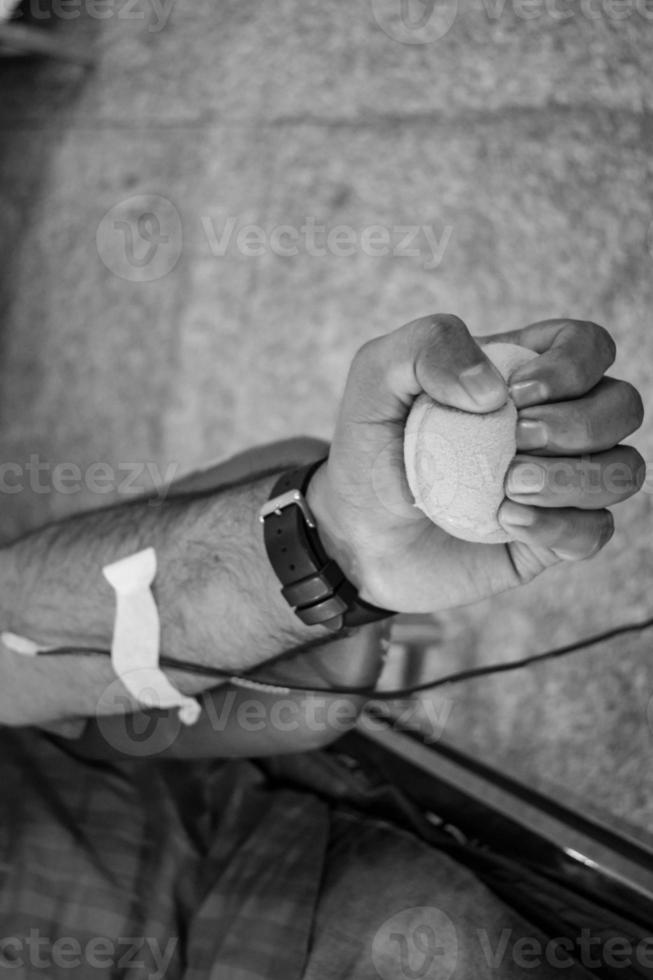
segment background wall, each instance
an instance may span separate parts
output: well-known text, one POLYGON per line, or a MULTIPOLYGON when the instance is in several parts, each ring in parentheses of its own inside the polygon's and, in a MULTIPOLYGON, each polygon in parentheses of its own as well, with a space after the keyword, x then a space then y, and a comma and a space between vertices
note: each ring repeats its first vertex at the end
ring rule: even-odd
MULTIPOLYGON (((653 221, 653 11, 640 0, 441 0, 431 19, 423 5, 385 0, 222 0, 140 0, 136 6, 117 0, 99 15, 89 0, 49 14, 41 4, 39 26, 75 40, 95 60, 92 70, 57 62, 0 61, 0 238, 3 260, 0 272, 0 458, 15 464, 4 482, 24 489, 2 495, 3 531, 7 537, 56 516, 129 494, 132 476, 144 487, 256 442, 307 432, 328 437, 349 361, 362 341, 429 311, 455 311, 480 335, 556 314, 591 318, 610 327, 621 349, 615 372, 638 384, 651 401, 653 221), (308 221, 329 229, 345 224, 356 237, 352 256, 320 252, 325 234, 300 230, 308 221), (360 235, 375 224, 387 228, 395 254, 371 256, 360 235), (277 255, 268 238, 279 224, 297 229, 297 255, 277 255), (267 243, 256 257, 237 245, 237 232, 254 222, 267 243), (401 226, 416 226, 412 256, 400 255, 401 226), (153 217, 135 232, 145 194, 153 217), (222 256, 220 242, 230 222, 235 227, 222 256)), ((446 737, 546 788, 644 827, 653 817, 650 636, 590 650, 568 661, 451 690, 434 702, 447 711, 446 737)), ((526 589, 445 617, 445 650, 432 662, 433 671, 529 653, 644 614, 651 606, 651 492, 619 507, 618 532, 607 550, 590 564, 560 568, 526 589)), ((650 461, 653 448, 650 425, 634 441, 650 461)))

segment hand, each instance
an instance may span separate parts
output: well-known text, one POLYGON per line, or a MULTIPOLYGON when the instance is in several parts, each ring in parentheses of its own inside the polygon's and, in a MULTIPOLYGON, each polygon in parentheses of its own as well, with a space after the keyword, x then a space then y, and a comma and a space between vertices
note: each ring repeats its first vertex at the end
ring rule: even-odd
POLYGON ((452 538, 414 506, 403 467, 403 429, 414 398, 424 390, 437 402, 470 412, 485 413, 500 409, 509 395, 505 384, 461 320, 448 314, 418 319, 361 347, 352 364, 328 461, 314 476, 308 495, 327 549, 359 589, 362 599, 403 613, 431 611, 471 602, 525 583, 554 563, 592 557, 613 536, 613 517, 607 508, 636 493, 643 483, 646 466, 635 449, 618 444, 641 425, 643 414, 641 398, 630 384, 604 376, 615 357, 615 345, 606 330, 592 323, 562 319, 541 322, 522 329, 485 338, 482 342, 505 341, 528 347, 540 355, 514 372, 510 392, 519 411, 517 434, 518 454, 510 467, 499 521, 515 540, 506 545, 479 545, 452 538))

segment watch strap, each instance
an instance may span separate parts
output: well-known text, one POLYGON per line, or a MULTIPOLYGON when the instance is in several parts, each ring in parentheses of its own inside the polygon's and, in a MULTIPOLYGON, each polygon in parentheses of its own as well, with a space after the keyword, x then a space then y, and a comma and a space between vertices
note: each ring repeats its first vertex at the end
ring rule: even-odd
POLYGON ((395 614, 391 611, 379 608, 361 600, 354 585, 347 579, 337 563, 326 554, 318 533, 315 520, 303 496, 312 476, 325 460, 322 459, 309 465, 288 471, 281 475, 273 487, 270 499, 260 512, 260 519, 263 524, 265 545, 270 562, 282 586, 281 593, 301 620, 308 625, 323 625, 332 630, 360 626, 395 614))

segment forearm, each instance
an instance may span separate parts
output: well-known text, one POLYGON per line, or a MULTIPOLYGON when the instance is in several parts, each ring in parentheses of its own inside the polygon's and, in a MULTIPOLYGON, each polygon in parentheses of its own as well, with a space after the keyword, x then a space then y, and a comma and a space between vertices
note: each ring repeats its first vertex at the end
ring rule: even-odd
MULTIPOLYGON (((153 589, 160 615, 162 652, 177 659, 238 671, 250 669, 304 643, 331 639, 326 629, 305 627, 282 599, 278 583, 267 560, 257 513, 276 479, 273 474, 233 488, 153 502, 143 501, 82 515, 29 535, 0 552, 1 627, 45 645, 110 648, 116 599, 101 571, 103 566, 151 545, 156 550, 158 570, 153 589)), ((28 658, 3 649, 2 688, 0 695, 0 721, 10 724, 26 724, 115 710, 101 701, 104 690, 116 680, 108 658, 64 655, 53 658, 28 658)), ((215 681, 180 672, 169 675, 181 692, 192 694, 215 685, 215 681)), ((130 700, 125 689, 120 700, 128 709, 130 700)))
POLYGON ((316 650, 299 654, 263 668, 265 676, 283 687, 284 682, 306 685, 307 691, 272 692, 226 687, 200 695, 203 709, 196 724, 188 727, 180 725, 174 710, 165 714, 140 711, 131 716, 117 715, 89 720, 80 734, 75 751, 94 758, 199 758, 278 755, 321 748, 343 735, 354 723, 364 703, 364 697, 329 693, 330 682, 354 686, 372 686, 377 680, 382 664, 382 651, 389 632, 389 622, 372 624, 316 650))

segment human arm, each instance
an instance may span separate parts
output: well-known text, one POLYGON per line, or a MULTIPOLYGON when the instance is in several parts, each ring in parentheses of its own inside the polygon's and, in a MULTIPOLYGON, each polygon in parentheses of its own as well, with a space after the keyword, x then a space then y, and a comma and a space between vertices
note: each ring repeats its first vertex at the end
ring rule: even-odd
MULTIPOLYGON (((315 476, 307 492, 327 552, 338 561, 367 601, 403 611, 432 611, 467 602, 519 585, 555 562, 588 557, 605 544, 613 529, 607 507, 637 491, 644 476, 642 459, 631 447, 612 448, 641 423, 641 400, 628 384, 601 380, 614 355, 614 346, 603 328, 568 320, 536 325, 503 338, 533 347, 541 355, 514 377, 538 382, 546 387, 516 392, 519 409, 546 416, 550 439, 536 457, 545 469, 552 452, 563 452, 582 476, 589 452, 602 474, 618 454, 628 472, 621 488, 591 496, 580 482, 563 498, 531 493, 528 505, 508 488, 517 512, 504 505, 502 518, 516 539, 510 545, 474 545, 451 538, 412 506, 402 465, 403 427, 414 397, 423 390, 445 404, 473 412, 490 412, 504 403, 508 392, 463 324, 454 317, 435 316, 416 321, 363 347, 352 366, 328 461, 315 476)), ((75 518, 18 542, 0 556, 0 583, 6 627, 46 643, 110 643, 114 600, 100 573, 101 565, 153 543, 160 560, 155 592, 162 618, 162 649, 170 655, 239 671, 266 664, 266 674, 281 680, 301 675, 308 682, 366 684, 379 664, 325 647, 270 665, 276 657, 305 643, 332 639, 321 627, 304 627, 285 604, 266 558, 256 514, 276 479, 268 475, 233 487, 167 499, 155 507, 143 502, 75 518)), ((58 663, 18 662, 14 654, 6 672, 9 690, 0 708, 4 722, 18 724, 96 713, 102 691, 113 681, 109 663, 62 657, 58 663)), ((186 675, 173 676, 178 687, 189 694, 208 685, 186 675)))
MULTIPOLYGON (((77 516, 39 530, 0 551, 1 627, 43 645, 110 649, 116 597, 100 571, 104 565, 151 545, 156 550, 158 571, 153 588, 161 623, 161 648, 168 656, 227 670, 243 671, 274 658, 296 646, 331 638, 327 630, 305 627, 281 598, 278 585, 265 554, 256 512, 266 499, 278 473, 254 477, 238 485, 148 501, 144 500, 77 516)), ((6 724, 36 724, 57 719, 130 709, 138 704, 117 681, 107 656, 27 657, 2 647, 3 682, 0 688, 0 719, 6 724)), ((179 671, 169 676, 181 691, 191 694, 216 685, 217 681, 179 671)))

